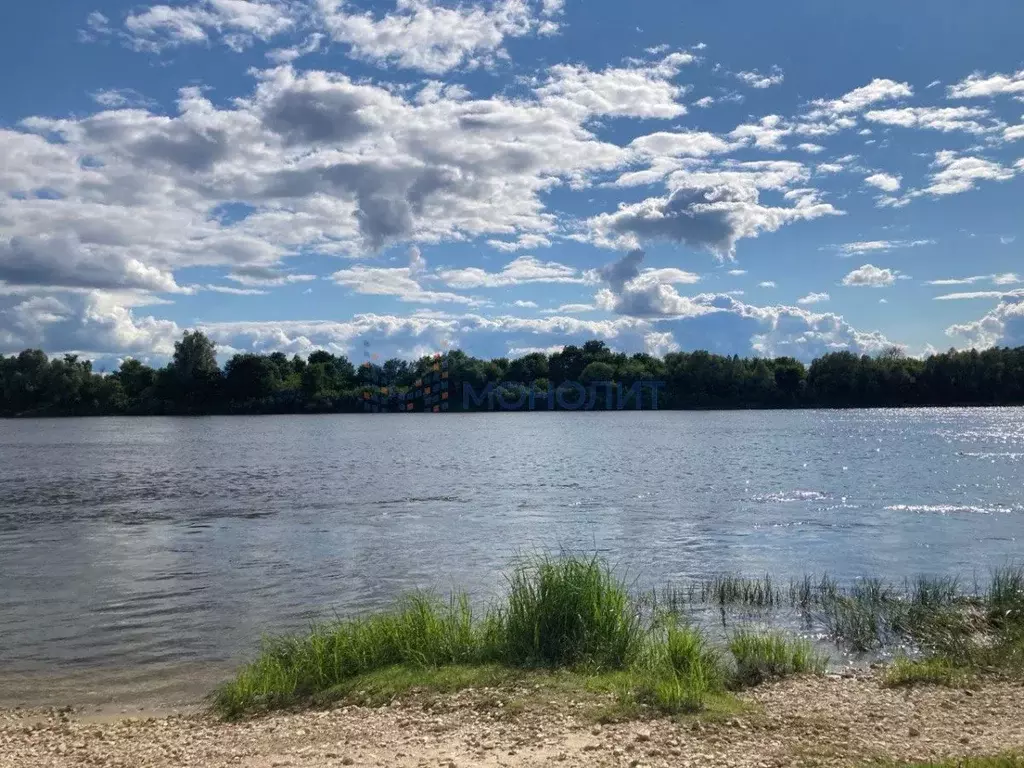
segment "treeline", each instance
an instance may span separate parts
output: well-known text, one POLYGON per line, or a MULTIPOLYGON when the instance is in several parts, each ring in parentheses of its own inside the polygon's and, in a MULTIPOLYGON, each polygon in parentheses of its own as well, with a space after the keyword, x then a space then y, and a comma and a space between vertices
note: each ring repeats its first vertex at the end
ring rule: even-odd
MULTIPOLYGON (((835 351, 806 366, 794 358, 746 358, 715 355, 704 351, 671 353, 663 357, 612 352, 602 341, 590 341, 552 354, 534 353, 515 359, 477 359, 457 350, 411 362, 399 359, 356 365, 345 357, 318 350, 307 358, 239 353, 219 367, 213 343, 201 332, 185 333, 167 367, 153 368, 129 358, 113 373, 95 372, 90 362, 71 355, 50 359, 38 349, 0 358, 0 416, 310 413, 363 412, 385 392, 383 409, 421 410, 424 381, 434 384, 432 401, 451 411, 493 408, 494 395, 475 401, 491 385, 510 402, 530 388, 540 399, 570 381, 605 394, 612 390, 603 383, 614 382, 626 389, 645 382, 643 408, 652 406, 650 393, 656 389, 659 409, 922 406, 1024 404, 1024 347, 940 353, 923 360, 906 357, 896 348, 874 357, 835 351)), ((610 407, 602 393, 595 407, 610 407)))

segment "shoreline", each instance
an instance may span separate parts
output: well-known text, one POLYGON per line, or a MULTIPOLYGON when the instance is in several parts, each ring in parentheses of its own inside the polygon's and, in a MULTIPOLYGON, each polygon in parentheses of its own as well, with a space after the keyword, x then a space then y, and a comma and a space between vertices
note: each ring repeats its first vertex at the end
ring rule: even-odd
POLYGON ((99 717, 55 710, 0 710, 0 768, 84 765, 217 768, 240 765, 256 768, 326 768, 341 765, 461 768, 472 766, 604 766, 781 768, 785 766, 863 766, 879 761, 917 761, 999 754, 1024 748, 1024 683, 986 679, 974 690, 921 686, 899 690, 883 688, 875 672, 855 675, 800 676, 768 684, 743 693, 744 710, 734 715, 693 715, 600 722, 600 697, 552 696, 517 683, 440 695, 413 693, 376 708, 346 705, 334 709, 278 713, 227 723, 206 712, 177 713, 145 712, 133 717, 99 717))

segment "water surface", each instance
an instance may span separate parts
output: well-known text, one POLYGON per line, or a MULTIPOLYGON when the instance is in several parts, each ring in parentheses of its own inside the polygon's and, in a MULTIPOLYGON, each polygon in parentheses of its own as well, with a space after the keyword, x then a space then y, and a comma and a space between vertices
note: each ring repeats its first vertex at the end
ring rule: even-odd
POLYGON ((314 618, 380 607, 408 588, 463 586, 482 599, 497 593, 502 567, 519 551, 552 546, 598 550, 625 568, 644 587, 725 571, 785 576, 827 571, 845 580, 876 572, 896 580, 921 574, 981 574, 1024 555, 1024 408, 848 411, 544 413, 27 420, 0 422, 0 703, 140 702, 167 705, 194 698, 253 650, 260 633, 300 627, 314 618))

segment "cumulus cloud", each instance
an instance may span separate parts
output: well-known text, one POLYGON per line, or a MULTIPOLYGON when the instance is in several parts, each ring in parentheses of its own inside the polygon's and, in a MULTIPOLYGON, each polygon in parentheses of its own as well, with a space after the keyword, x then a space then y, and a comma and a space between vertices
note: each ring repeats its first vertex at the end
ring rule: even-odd
POLYGON ((948 326, 946 334, 952 337, 961 337, 966 340, 968 346, 984 349, 999 345, 1013 347, 1024 346, 1024 295, 1007 295, 992 310, 976 321, 948 326))
POLYGON ((668 317, 695 316, 714 311, 704 304, 687 297, 681 296, 673 286, 677 284, 692 284, 700 280, 698 275, 673 268, 661 269, 641 269, 645 256, 643 251, 635 250, 597 271, 598 276, 608 284, 608 288, 600 290, 595 297, 595 304, 599 309, 636 317, 668 317))
POLYGON ((902 177, 897 175, 892 175, 884 173, 875 173, 865 178, 865 183, 876 188, 886 192, 895 192, 900 189, 902 181, 902 177))
POLYGON ((526 249, 532 249, 544 247, 550 247, 551 241, 547 236, 535 234, 523 234, 513 241, 505 241, 492 239, 487 241, 487 244, 498 251, 507 252, 514 252, 526 249))
POLYGON ((692 60, 691 56, 675 54, 656 64, 606 69, 597 73, 581 65, 560 64, 550 68, 548 79, 536 90, 543 103, 574 113, 583 118, 608 116, 669 119, 685 114, 687 108, 679 101, 685 90, 670 80, 678 73, 680 66, 692 60))
MULTIPOLYGON (((350 46, 350 56, 383 65, 392 63, 404 68, 439 74, 461 67, 489 66, 496 60, 508 57, 503 47, 506 39, 520 37, 536 32, 552 33, 558 30, 557 22, 539 20, 536 4, 518 0, 499 0, 487 6, 480 4, 447 7, 431 0, 398 0, 394 10, 377 17, 372 11, 359 12, 351 9, 344 0, 317 0, 321 23, 332 40, 350 46)), ((556 14, 555 6, 548 2, 541 9, 549 16, 556 14)))
POLYGON ((775 288, 777 284, 773 281, 763 281, 758 283, 758 286, 762 288, 775 288))
POLYGON ((668 179, 669 192, 668 196, 648 198, 639 203, 620 206, 616 212, 601 214, 588 220, 592 239, 602 246, 637 248, 641 242, 661 240, 673 241, 709 251, 721 258, 732 258, 738 239, 775 231, 785 224, 840 213, 832 205, 821 201, 813 190, 794 188, 796 184, 807 180, 809 174, 803 165, 786 161, 731 163, 715 169, 674 172, 668 179), (767 189, 785 191, 784 199, 794 203, 790 206, 768 206, 760 201, 760 192, 767 189))
POLYGON ((913 93, 911 86, 905 82, 898 82, 888 79, 876 78, 871 83, 853 90, 834 100, 819 99, 811 102, 812 108, 807 117, 812 120, 861 112, 869 106, 881 101, 889 101, 912 97, 913 93))
POLYGON ((482 269, 474 267, 459 269, 446 269, 438 271, 438 278, 448 286, 456 289, 493 288, 533 283, 581 283, 585 280, 575 268, 555 262, 543 262, 532 256, 521 256, 506 265, 500 272, 490 273, 482 269))
POLYGON ((171 272, 147 265, 121 251, 113 253, 84 244, 72 236, 48 235, 17 236, 5 242, 0 239, 0 280, 10 285, 70 288, 139 289, 160 292, 181 292, 171 272))
POLYGON ((743 303, 732 295, 706 293, 685 297, 664 279, 664 270, 643 270, 644 253, 634 251, 601 269, 600 274, 608 286, 597 293, 595 303, 599 309, 640 319, 651 324, 651 333, 663 334, 663 343, 679 348, 700 348, 727 354, 741 352, 765 355, 788 355, 807 360, 827 352, 846 349, 859 353, 874 354, 892 343, 878 332, 863 333, 855 329, 840 316, 828 313, 821 314, 799 307, 774 306, 759 307, 743 303))
POLYGON ((124 23, 127 41, 138 50, 158 51, 186 44, 206 43, 214 33, 232 49, 241 50, 249 46, 254 39, 267 40, 291 28, 297 21, 291 4, 277 0, 203 0, 194 4, 177 6, 155 5, 127 16, 124 23))
POLYGON ((745 124, 738 126, 728 135, 735 140, 743 142, 752 143, 758 149, 777 151, 785 148, 781 141, 783 137, 790 135, 793 131, 792 127, 786 126, 779 115, 769 115, 761 118, 759 122, 754 124, 745 124))
POLYGON ((763 74, 757 70, 736 72, 732 73, 735 78, 747 85, 756 89, 766 89, 781 84, 784 80, 784 74, 779 67, 773 66, 769 74, 763 74))
POLYGON ((970 133, 984 133, 992 128, 978 121, 988 117, 990 113, 987 109, 963 107, 948 108, 930 107, 908 107, 899 109, 872 110, 865 113, 864 118, 869 121, 886 125, 933 130, 944 132, 962 131, 970 133))
POLYGON ((899 273, 886 268, 880 268, 870 264, 866 264, 861 267, 848 273, 842 280, 843 286, 887 287, 894 283, 899 273))
POLYGON ((970 156, 960 156, 950 151, 941 151, 936 154, 933 166, 941 169, 932 174, 930 184, 918 193, 936 196, 943 196, 963 193, 974 189, 978 181, 1005 181, 1013 178, 1015 174, 1014 169, 1006 168, 997 162, 970 156))
POLYGON ((48 351, 77 353, 95 358, 130 354, 167 356, 173 352, 173 342, 181 337, 181 329, 172 321, 136 315, 133 307, 153 302, 143 294, 131 291, 92 291, 37 295, 0 294, 0 353, 14 353, 26 348, 40 348, 48 351))
POLYGON ((711 155, 729 152, 738 145, 727 141, 712 133, 692 131, 680 131, 678 132, 658 132, 641 136, 633 140, 630 145, 638 154, 651 157, 689 157, 702 158, 711 155))
POLYGON ((812 292, 797 300, 797 304, 802 305, 808 305, 828 301, 830 300, 830 295, 826 292, 812 292))
POLYGON ((426 290, 416 278, 415 267, 395 268, 385 268, 358 266, 349 269, 339 270, 331 275, 331 279, 339 285, 347 287, 360 295, 393 296, 404 302, 423 303, 453 303, 477 306, 483 302, 459 294, 426 290))
POLYGON ((1024 94, 1024 69, 1013 74, 1008 75, 999 73, 987 76, 979 72, 974 73, 957 84, 948 87, 947 94, 950 99, 959 99, 982 98, 1010 94, 1024 94))

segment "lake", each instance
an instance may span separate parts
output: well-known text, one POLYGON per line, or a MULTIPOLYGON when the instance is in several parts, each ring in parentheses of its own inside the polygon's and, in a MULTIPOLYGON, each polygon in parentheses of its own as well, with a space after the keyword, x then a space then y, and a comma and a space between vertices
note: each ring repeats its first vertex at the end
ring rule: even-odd
POLYGON ((868 573, 899 580, 921 574, 980 574, 1024 556, 1024 408, 842 411, 626 412, 24 420, 0 422, 0 704, 174 705, 195 699, 254 650, 262 632, 300 628, 313 619, 381 607, 407 589, 464 587, 483 600, 501 590, 501 571, 517 553, 560 547, 602 552, 643 588, 724 571, 785 577, 826 571, 848 581, 868 573))

